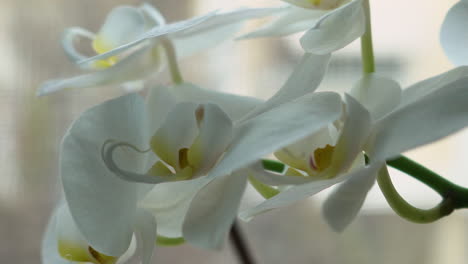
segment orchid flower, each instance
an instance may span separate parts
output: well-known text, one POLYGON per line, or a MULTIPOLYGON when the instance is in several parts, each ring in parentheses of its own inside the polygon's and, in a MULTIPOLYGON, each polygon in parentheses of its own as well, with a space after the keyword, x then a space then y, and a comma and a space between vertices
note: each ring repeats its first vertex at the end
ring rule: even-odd
POLYGON ((212 12, 202 16, 170 24, 166 24, 165 20, 158 10, 146 3, 138 7, 124 6, 118 6, 110 12, 98 33, 94 33, 82 28, 74 27, 66 30, 62 38, 62 45, 68 57, 83 70, 92 72, 70 78, 50 80, 44 83, 38 90, 38 95, 44 95, 68 88, 82 88, 101 85, 122 84, 127 87, 141 87, 145 78, 161 69, 165 62, 165 57, 170 56, 163 51, 173 47, 179 56, 185 57, 204 49, 212 47, 229 38, 239 30, 244 20, 269 15, 272 11, 268 9, 240 9, 230 12, 212 12), (78 38, 84 38, 90 41, 96 56, 88 57, 82 54, 74 47, 74 40, 78 38))
POLYGON ((465 44, 468 39, 468 33, 466 32, 466 28, 468 25, 467 19, 468 15, 468 1, 464 0, 461 0, 451 7, 446 16, 442 25, 440 35, 440 40, 445 53, 451 62, 456 65, 468 65, 468 52, 467 48, 465 44))
POLYGON ((299 32, 306 31, 299 41, 306 52, 317 54, 327 54, 342 48, 361 36, 365 30, 365 15, 362 6, 361 0, 290 0, 282 0, 291 4, 285 7, 280 11, 275 11, 276 19, 265 26, 242 37, 243 38, 282 36, 293 34, 299 32))
MULTIPOLYGON (((278 159, 290 167, 281 174, 265 171, 259 164, 249 171, 254 178, 273 186, 291 186, 277 190, 278 194, 254 207, 240 213, 240 217, 247 220, 258 214, 304 199, 338 183, 342 183, 327 199, 323 208, 324 217, 334 230, 341 231, 352 221, 360 209, 369 189, 373 186, 377 174, 385 165, 385 161, 389 160, 403 152, 439 139, 460 130, 468 124, 468 106, 465 102, 468 98, 468 68, 461 67, 415 84, 402 91, 397 83, 391 80, 373 75, 365 77, 345 97, 345 110, 341 119, 304 139, 275 152, 278 159), (369 157, 368 165, 364 161, 364 152, 369 157)), ((230 162, 231 156, 227 152, 218 166, 223 166, 224 159, 230 162)))
POLYGON ((292 93, 274 97, 264 104, 255 99, 207 91, 188 84, 175 85, 169 89, 165 87, 152 88, 146 107, 140 96, 132 94, 103 103, 85 112, 71 127, 63 141, 61 157, 61 172, 65 196, 76 225, 93 248, 106 255, 118 256, 127 250, 134 228, 137 211, 149 212, 156 218, 158 234, 167 237, 182 237, 196 245, 207 248, 219 248, 235 217, 248 177, 243 168, 269 152, 274 151, 315 131, 338 118, 341 111, 341 99, 337 94, 329 92, 307 95, 297 100, 289 95, 301 96, 313 91, 323 76, 329 57, 307 55, 285 85, 294 87, 292 93), (222 155, 234 149, 242 152, 244 156, 240 163, 232 164, 221 178, 207 177, 216 165, 222 155), (251 142, 240 148, 235 143, 242 139, 251 142), (149 146, 151 152, 137 153, 149 146), (303 68, 316 69, 314 75, 303 68))
POLYGON ((105 264, 122 264, 129 260, 136 250, 136 240, 132 239, 130 246, 126 252, 119 258, 105 255, 92 248, 87 242, 76 226, 71 216, 68 207, 63 201, 55 210, 50 220, 44 236, 41 255, 42 255, 42 263, 46 264, 59 264, 82 263, 105 264))

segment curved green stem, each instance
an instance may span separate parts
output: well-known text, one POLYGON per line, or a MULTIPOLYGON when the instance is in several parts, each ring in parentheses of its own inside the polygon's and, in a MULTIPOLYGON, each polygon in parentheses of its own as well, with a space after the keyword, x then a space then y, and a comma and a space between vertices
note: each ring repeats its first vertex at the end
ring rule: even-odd
POLYGON ((444 198, 440 204, 431 209, 426 210, 417 208, 413 206, 404 200, 397 191, 393 185, 385 165, 380 170, 377 179, 378 184, 387 201, 393 210, 400 216, 412 222, 419 223, 430 223, 450 214, 454 209, 451 198, 444 198))
POLYGON ((366 23, 365 28, 365 32, 361 38, 361 53, 363 70, 364 74, 367 74, 375 72, 375 63, 373 47, 372 35, 371 18, 369 0, 363 0, 363 6, 365 14, 365 19, 366 23))
POLYGON ((171 40, 167 39, 168 38, 163 38, 161 42, 164 48, 168 62, 168 65, 171 76, 172 81, 176 84, 180 84, 184 82, 183 78, 178 65, 177 60, 176 52, 171 40))
POLYGON ((468 189, 455 184, 451 182, 443 177, 412 160, 402 155, 397 158, 392 160, 386 161, 388 165, 397 169, 411 176, 429 187, 438 193, 444 198, 450 198, 452 202, 455 209, 462 208, 468 208, 468 189))

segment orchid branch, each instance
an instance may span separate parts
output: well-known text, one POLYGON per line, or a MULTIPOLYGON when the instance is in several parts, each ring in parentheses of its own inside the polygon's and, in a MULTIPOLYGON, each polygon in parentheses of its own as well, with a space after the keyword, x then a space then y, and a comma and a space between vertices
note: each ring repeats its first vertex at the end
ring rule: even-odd
POLYGON ((240 227, 238 221, 235 221, 233 225, 231 230, 230 235, 232 241, 237 254, 237 255, 243 264, 255 264, 254 258, 253 257, 247 245, 247 242, 240 229, 240 227))
POLYGON ((366 24, 366 29, 364 33, 361 38, 361 52, 363 67, 363 73, 367 74, 375 72, 375 63, 373 47, 372 36, 372 29, 371 24, 370 9, 369 0, 364 0, 363 5, 365 14, 366 24))
POLYGON ((419 223, 431 223, 436 221, 443 217, 448 215, 452 213, 454 209, 453 206, 453 201, 449 198, 444 198, 438 205, 433 208, 429 209, 422 209, 414 207, 401 197, 395 188, 391 180, 386 166, 383 166, 380 170, 377 179, 378 184, 387 201, 393 210, 400 216, 412 222, 419 223))
POLYGON ((386 162, 388 165, 405 173, 423 183, 435 191, 445 199, 450 199, 452 202, 453 209, 468 208, 468 189, 455 184, 446 179, 438 174, 434 172, 414 161, 404 156, 400 156, 397 158, 386 162))

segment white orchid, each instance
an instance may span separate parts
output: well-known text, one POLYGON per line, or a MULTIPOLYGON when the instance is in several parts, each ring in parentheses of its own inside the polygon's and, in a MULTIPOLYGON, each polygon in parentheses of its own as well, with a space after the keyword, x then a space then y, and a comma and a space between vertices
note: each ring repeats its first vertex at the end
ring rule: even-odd
POLYGON ((468 39, 468 33, 466 32, 466 28, 468 25, 467 16, 468 18, 468 1, 464 0, 461 0, 451 7, 446 16, 442 25, 440 35, 440 40, 445 53, 451 62, 456 65, 468 65, 468 50, 465 44, 468 39))
POLYGON ((276 150, 321 128, 339 117, 341 110, 341 100, 337 94, 327 92, 308 95, 298 100, 292 100, 315 89, 323 76, 329 56, 325 57, 306 55, 300 65, 317 70, 315 74, 311 74, 303 67, 299 67, 285 85, 294 87, 295 93, 274 97, 265 104, 255 99, 207 91, 188 84, 177 85, 168 89, 164 87, 153 88, 146 107, 139 95, 132 94, 106 102, 87 111, 73 124, 63 140, 61 158, 61 173, 65 194, 71 213, 78 227, 93 248, 109 256, 119 256, 127 250, 133 233, 137 211, 150 212, 156 218, 158 234, 168 237, 182 237, 200 247, 219 248, 236 215, 248 175, 243 168, 268 153, 276 150), (244 156, 240 163, 230 164, 225 177, 215 178, 207 176, 223 154, 233 150, 243 151, 244 156), (142 149, 150 145, 154 155, 135 152, 137 146, 142 149), (239 149, 236 142, 247 139, 250 143, 239 149))
MULTIPOLYGON (((368 191, 374 183, 376 175, 385 162, 405 151, 439 139, 464 128, 468 123, 468 103, 468 68, 462 67, 412 85, 401 92, 399 85, 391 80, 371 75, 360 81, 351 91, 352 96, 346 95, 346 107, 343 118, 344 124, 336 122, 303 140, 284 148, 276 153, 278 158, 290 167, 282 175, 262 170, 258 167, 250 172, 257 179, 274 186, 292 185, 283 191, 253 208, 241 212, 240 217, 247 220, 258 214, 304 199, 338 183, 343 182, 328 198, 324 205, 323 211, 326 219, 335 230, 341 231, 352 221, 360 209, 368 191), (364 164, 364 153, 369 157, 369 164, 364 164)), ((226 153, 223 160, 217 166, 224 166, 223 162, 230 162, 238 157, 230 153, 226 153)))
POLYGON ((167 56, 171 56, 172 48, 180 57, 185 57, 203 49, 212 47, 227 39, 237 32, 245 20, 271 14, 271 9, 240 9, 230 12, 212 12, 202 16, 170 24, 166 24, 164 17, 155 8, 147 3, 137 7, 125 6, 118 6, 111 11, 97 34, 90 32, 85 29, 76 27, 67 29, 63 35, 62 44, 67 56, 82 69, 91 72, 70 78, 50 80, 46 82, 39 88, 37 95, 44 95, 67 88, 82 88, 101 85, 122 84, 127 87, 141 87, 145 78, 154 73, 159 71, 164 64, 167 56), (91 45, 97 55, 88 57, 80 53, 73 44, 76 38, 84 38, 91 41, 91 45))
POLYGON ((365 30, 365 15, 363 9, 361 0, 300 0, 282 0, 290 3, 291 5, 275 11, 276 19, 262 28, 243 36, 243 38, 278 36, 288 35, 299 32, 306 31, 300 41, 303 48, 306 52, 317 54, 327 54, 342 48, 361 36, 365 30))

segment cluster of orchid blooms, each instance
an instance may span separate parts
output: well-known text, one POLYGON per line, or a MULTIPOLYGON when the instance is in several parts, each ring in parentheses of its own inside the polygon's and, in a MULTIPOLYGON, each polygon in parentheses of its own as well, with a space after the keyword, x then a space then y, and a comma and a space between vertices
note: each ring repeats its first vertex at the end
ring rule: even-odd
MULTIPOLYGON (((69 58, 86 73, 71 78, 46 81, 37 92, 41 96, 65 89, 115 85, 131 89, 126 95, 104 102, 87 110, 71 125, 62 142, 60 157, 60 170, 64 196, 51 217, 43 242, 43 264, 90 263, 101 264, 124 263, 137 252, 142 264, 150 264, 154 245, 184 241, 206 249, 220 248, 235 219, 248 220, 261 213, 302 200, 336 184, 340 184, 329 196, 323 206, 323 215, 333 229, 341 231, 354 219, 374 182, 379 178, 382 190, 387 193, 384 179, 388 179, 387 162, 397 158, 403 152, 439 139, 468 126, 468 68, 461 66, 403 89, 393 80, 368 72, 344 94, 315 91, 326 73, 331 55, 369 31, 368 0, 284 0, 281 6, 269 8, 244 8, 226 12, 215 11, 199 17, 168 24, 156 8, 148 4, 137 6, 118 6, 109 13, 98 33, 93 33, 81 28, 69 28, 63 34, 62 45, 69 58), (303 57, 279 91, 266 101, 204 89, 184 80, 177 66, 177 59, 211 47, 225 39, 242 39, 287 35, 303 31, 300 43, 304 50, 303 57), (166 67, 170 70, 173 84, 149 87, 146 98, 134 91, 148 85, 144 80, 166 67), (239 206, 247 184, 251 184, 266 199, 255 206, 239 212, 239 206), (88 57, 80 53, 74 45, 76 38, 87 38, 97 55, 88 57), (238 35, 245 21, 268 18, 270 22, 252 32, 238 35), (277 161, 263 159, 273 153, 277 161)), ((442 43, 450 59, 458 65, 468 63, 467 32, 468 2, 463 0, 450 10, 442 27, 442 43)), ((420 222, 436 220, 454 210, 445 203, 428 214, 416 215, 420 222)), ((404 217, 410 218, 392 198, 386 195, 395 211, 404 217)))

